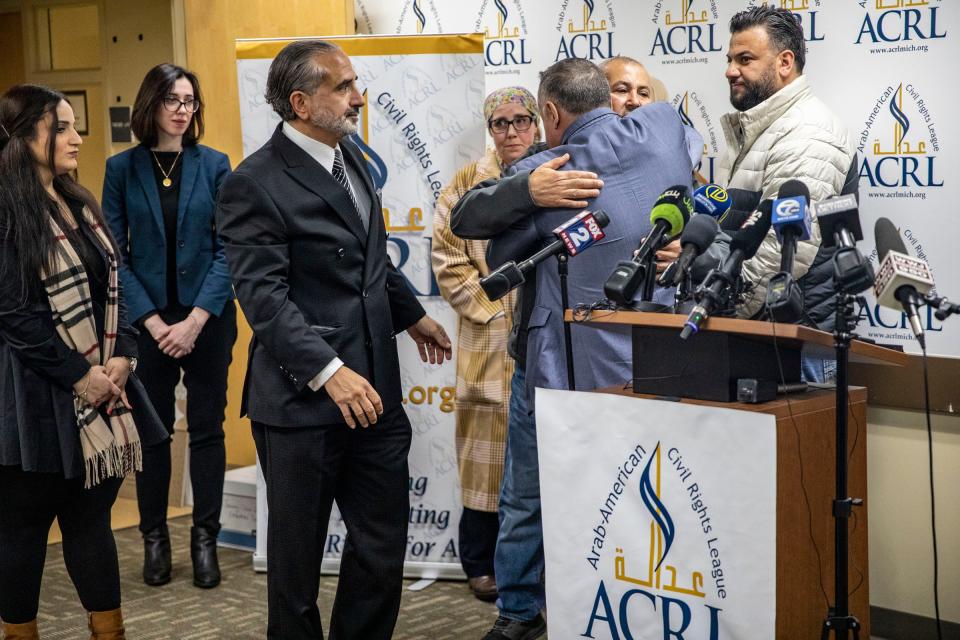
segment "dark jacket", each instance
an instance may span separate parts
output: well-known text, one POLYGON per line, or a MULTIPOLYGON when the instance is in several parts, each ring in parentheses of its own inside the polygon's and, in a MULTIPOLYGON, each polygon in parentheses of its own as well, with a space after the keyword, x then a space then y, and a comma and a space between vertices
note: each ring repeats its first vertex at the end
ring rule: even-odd
POLYGON ((358 148, 345 139, 339 143, 345 160, 361 175, 371 199, 369 233, 365 233, 347 192, 312 158, 285 135, 279 125, 269 142, 242 162, 223 184, 217 208, 217 218, 238 300, 253 331, 241 410, 253 420, 275 426, 311 426, 343 423, 342 413, 324 390, 313 391, 306 385, 336 357, 376 387, 386 411, 401 405, 401 387, 396 334, 407 329, 426 313, 387 254, 382 205, 358 148))
MULTIPOLYGON (((0 229, 0 371, 0 465, 21 465, 25 471, 63 474, 67 478, 82 477, 84 472, 77 420, 73 400, 73 385, 84 376, 91 366, 83 355, 67 346, 57 333, 47 295, 38 275, 27 283, 26 299, 21 295, 22 281, 19 275, 18 257, 4 229, 0 229)), ((161 442, 168 437, 153 409, 141 384, 132 374, 126 387, 142 443, 147 446, 161 442)), ((114 355, 133 357, 137 355, 136 331, 128 323, 121 290, 118 331, 114 355)), ((103 314, 104 300, 94 300, 95 313, 103 314)), ((81 203, 70 203, 78 217, 81 203)), ((94 234, 84 225, 80 226, 91 239, 94 234)), ((106 254, 100 251, 102 259, 106 262, 106 254)))
MULTIPOLYGON (((140 320, 152 312, 168 307, 166 273, 167 252, 162 209, 150 152, 144 145, 138 145, 107 160, 102 203, 104 213, 123 257, 120 274, 131 319, 140 320)), ((186 307, 200 307, 218 317, 227 301, 233 298, 223 247, 218 237, 214 220, 216 197, 221 184, 230 171, 229 159, 222 153, 201 145, 184 147, 178 211, 176 261, 179 303, 186 307)))

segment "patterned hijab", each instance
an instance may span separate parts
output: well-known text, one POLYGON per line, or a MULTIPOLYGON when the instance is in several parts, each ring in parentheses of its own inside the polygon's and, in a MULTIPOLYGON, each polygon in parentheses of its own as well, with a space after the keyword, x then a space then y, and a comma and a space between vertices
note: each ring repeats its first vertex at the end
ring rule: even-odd
MULTIPOLYGON (((502 105, 513 103, 519 104, 528 111, 533 118, 534 136, 534 144, 538 143, 541 139, 538 108, 534 97, 525 87, 515 86, 495 90, 488 95, 484 102, 484 119, 488 124, 495 110, 502 105)), ((496 157, 501 170, 505 167, 497 152, 496 157)))
POLYGON ((525 87, 515 86, 498 89, 490 93, 486 98, 484 102, 484 115, 485 121, 489 121, 494 111, 500 106, 505 104, 514 103, 521 105, 533 116, 536 125, 539 121, 539 114, 534 96, 525 87))

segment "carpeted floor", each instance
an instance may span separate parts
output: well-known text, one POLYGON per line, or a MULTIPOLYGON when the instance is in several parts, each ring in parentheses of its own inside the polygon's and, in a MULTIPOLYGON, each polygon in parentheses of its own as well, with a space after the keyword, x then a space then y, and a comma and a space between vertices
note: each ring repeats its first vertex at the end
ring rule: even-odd
MULTIPOLYGON (((116 532, 120 561, 124 613, 129 640, 259 640, 265 638, 266 616, 266 575, 252 571, 251 553, 227 549, 218 550, 224 581, 217 589, 207 591, 193 587, 189 555, 189 517, 169 520, 174 552, 173 582, 160 588, 147 587, 141 580, 142 550, 139 531, 134 527, 116 532)), ((481 602, 472 597, 464 582, 438 582, 420 592, 405 590, 394 640, 480 640, 496 619, 495 605, 481 602)), ((88 637, 85 616, 63 564, 61 545, 49 545, 44 577, 39 620, 43 640, 81 640, 88 637)), ((321 580, 319 604, 325 622, 329 620, 337 578, 327 577, 321 580)))
MULTIPOLYGON (((135 527, 116 532, 120 561, 124 613, 129 639, 134 640, 251 640, 264 638, 266 625, 266 575, 253 572, 250 553, 220 548, 219 556, 224 578, 220 587, 207 591, 193 587, 189 553, 189 517, 170 520, 174 551, 173 582, 160 588, 147 587, 141 580, 142 552, 139 533, 135 527)), ((481 602, 471 596, 464 582, 438 582, 419 592, 404 591, 395 640, 479 640, 492 625, 498 614, 494 605, 481 602)), ((49 545, 43 585, 39 623, 43 640, 75 640, 87 637, 85 616, 63 564, 61 545, 49 545)), ((337 577, 322 578, 319 602, 324 621, 329 621, 337 577)))

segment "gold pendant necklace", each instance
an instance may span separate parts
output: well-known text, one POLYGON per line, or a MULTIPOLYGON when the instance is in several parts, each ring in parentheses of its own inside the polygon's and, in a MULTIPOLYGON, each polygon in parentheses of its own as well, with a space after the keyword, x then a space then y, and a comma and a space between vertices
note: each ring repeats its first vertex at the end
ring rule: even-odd
POLYGON ((179 158, 182 152, 183 151, 178 151, 176 156, 168 171, 164 170, 155 152, 151 151, 157 165, 163 175, 163 179, 161 182, 164 188, 168 188, 172 186, 173 183, 170 177, 179 158))

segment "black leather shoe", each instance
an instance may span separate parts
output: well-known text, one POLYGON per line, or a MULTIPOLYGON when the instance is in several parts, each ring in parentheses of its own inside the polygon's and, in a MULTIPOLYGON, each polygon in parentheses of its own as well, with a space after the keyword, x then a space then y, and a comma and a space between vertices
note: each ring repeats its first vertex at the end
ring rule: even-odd
POLYGON ((546 632, 546 624, 542 615, 538 614, 534 619, 527 621, 513 620, 503 616, 499 616, 492 629, 484 636, 483 640, 534 640, 543 636, 546 632))
POLYGON ((171 579, 171 549, 168 529, 164 525, 149 531, 143 535, 144 547, 143 581, 149 586, 160 586, 169 583, 171 579))
POLYGON ((194 575, 193 582, 196 587, 207 589, 214 588, 221 583, 221 574, 218 562, 216 546, 217 538, 216 534, 202 527, 191 527, 191 555, 194 575))

